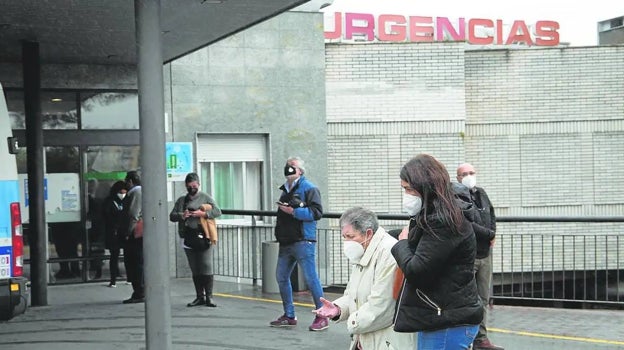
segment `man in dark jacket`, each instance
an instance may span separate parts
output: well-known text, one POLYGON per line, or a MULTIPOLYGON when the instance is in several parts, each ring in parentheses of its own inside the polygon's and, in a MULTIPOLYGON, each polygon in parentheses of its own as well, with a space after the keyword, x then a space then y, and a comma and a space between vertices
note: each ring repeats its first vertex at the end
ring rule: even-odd
POLYGON ((121 234, 125 237, 124 250, 124 263, 126 270, 128 281, 132 282, 133 292, 130 298, 123 301, 124 304, 145 302, 144 285, 143 262, 143 247, 142 228, 139 229, 139 222, 142 218, 142 196, 140 175, 135 171, 131 171, 126 174, 125 180, 128 191, 123 201, 122 220, 122 224, 120 228, 121 234))
POLYGON ((478 292, 482 301, 484 308, 484 317, 479 327, 479 331, 473 344, 473 349, 476 350, 486 349, 491 350, 504 350, 504 348, 495 345, 491 343, 487 336, 487 329, 486 325, 487 313, 487 306, 489 302, 492 279, 492 265, 491 248, 494 242, 496 230, 496 219, 494 209, 487 194, 483 188, 476 186, 476 172, 473 166, 468 163, 463 163, 457 169, 457 181, 464 185, 468 188, 471 200, 477 210, 477 214, 474 220, 470 220, 476 237, 477 247, 474 269, 478 292))

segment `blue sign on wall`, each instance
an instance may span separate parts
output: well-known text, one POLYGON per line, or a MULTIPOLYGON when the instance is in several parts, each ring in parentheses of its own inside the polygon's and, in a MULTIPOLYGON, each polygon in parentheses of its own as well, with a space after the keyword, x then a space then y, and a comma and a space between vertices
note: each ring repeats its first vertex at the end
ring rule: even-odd
MULTIPOLYGON (((29 201, 28 182, 28 178, 24 179, 24 192, 25 204, 24 202, 25 207, 29 206, 29 201)), ((44 178, 44 201, 47 200, 48 200, 48 193, 47 178, 44 178)))
POLYGON ((193 172, 193 146, 192 142, 166 142, 166 157, 167 179, 169 181, 183 181, 185 177, 189 172, 193 172))

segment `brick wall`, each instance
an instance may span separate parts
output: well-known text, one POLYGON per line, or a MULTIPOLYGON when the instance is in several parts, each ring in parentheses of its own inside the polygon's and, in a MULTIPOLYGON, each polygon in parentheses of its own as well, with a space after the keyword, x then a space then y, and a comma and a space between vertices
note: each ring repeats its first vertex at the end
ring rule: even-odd
POLYGON ((452 179, 457 165, 465 160, 473 163, 478 171, 478 183, 488 191, 500 215, 574 216, 579 215, 621 215, 624 208, 624 186, 617 186, 624 163, 624 52, 623 46, 516 50, 465 50, 464 43, 356 44, 326 44, 326 75, 328 136, 329 202, 332 211, 340 211, 357 204, 366 205, 379 212, 399 213, 401 192, 398 176, 401 165, 413 155, 422 152, 430 153, 446 164, 452 179))
POLYGON ((624 188, 615 183, 624 164, 624 83, 624 46, 524 50, 466 51, 466 158, 476 166, 481 174, 479 178, 499 208, 499 215, 554 215, 558 216, 603 215, 621 215, 624 208, 624 188))
POLYGON ((378 212, 401 212, 401 189, 398 175, 402 164, 412 156, 421 152, 432 153, 447 164, 458 165, 457 160, 463 158, 462 138, 465 123, 464 50, 462 44, 434 44, 421 45, 399 44, 351 45, 326 44, 326 74, 328 137, 328 169, 329 202, 331 211, 341 211, 353 205, 364 205, 378 212))

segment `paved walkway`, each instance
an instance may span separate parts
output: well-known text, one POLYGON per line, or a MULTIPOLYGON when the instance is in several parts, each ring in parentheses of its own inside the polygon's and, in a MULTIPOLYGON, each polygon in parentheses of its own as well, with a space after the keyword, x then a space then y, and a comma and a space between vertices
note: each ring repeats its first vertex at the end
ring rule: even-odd
MULTIPOLYGON (((184 278, 171 280, 172 333, 173 349, 239 349, 248 350, 291 349, 347 349, 349 338, 344 324, 332 324, 328 330, 321 332, 310 332, 307 328, 313 318, 311 300, 307 293, 299 293, 297 306, 298 326, 290 329, 268 327, 268 322, 282 313, 278 294, 263 294, 260 287, 217 281, 215 289, 217 308, 196 307, 187 309, 186 303, 193 299, 192 280, 184 278)), ((145 349, 144 304, 122 305, 121 300, 129 296, 131 287, 122 283, 116 288, 107 288, 105 283, 49 286, 49 306, 30 308, 26 313, 8 322, 0 323, 0 349, 22 350, 43 349, 49 350, 100 349, 145 349)), ((580 310, 495 306, 490 312, 491 340, 509 350, 567 350, 624 349, 624 311, 600 310, 580 310)), ((329 299, 336 298, 337 294, 328 294, 329 299)))

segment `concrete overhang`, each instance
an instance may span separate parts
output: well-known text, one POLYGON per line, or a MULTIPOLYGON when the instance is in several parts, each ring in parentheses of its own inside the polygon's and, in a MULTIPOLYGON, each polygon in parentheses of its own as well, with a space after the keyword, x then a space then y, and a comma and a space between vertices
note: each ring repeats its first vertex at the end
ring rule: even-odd
MULTIPOLYGON (((39 42, 40 60, 42 64, 58 63, 95 64, 136 64, 134 0, 0 0, 0 63, 21 63, 22 40, 39 42)), ((302 4, 309 0, 161 0, 162 20, 163 56, 164 64, 302 4)), ((310 11, 310 4, 320 1, 314 0, 301 7, 310 11)))

